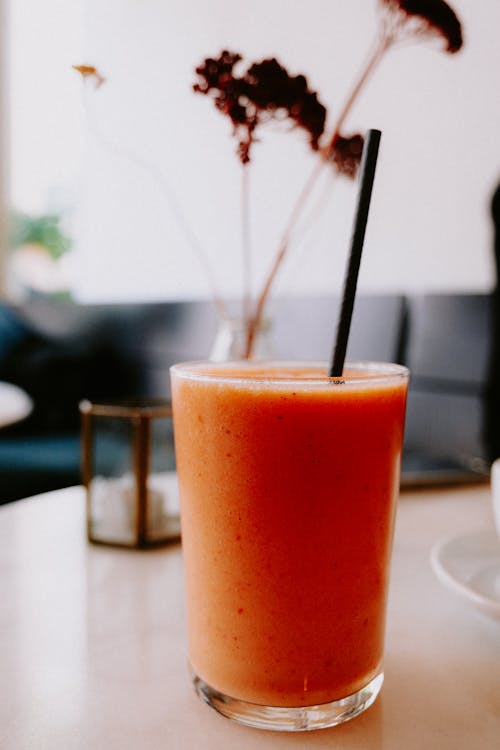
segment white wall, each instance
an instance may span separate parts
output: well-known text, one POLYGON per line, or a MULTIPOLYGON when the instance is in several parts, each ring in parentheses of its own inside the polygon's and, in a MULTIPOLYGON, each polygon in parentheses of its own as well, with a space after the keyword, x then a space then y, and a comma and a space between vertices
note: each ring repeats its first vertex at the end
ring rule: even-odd
POLYGON ((7 232, 9 192, 9 170, 7 142, 8 138, 8 118, 6 117, 8 97, 7 50, 7 8, 4 0, 0 0, 0 295, 4 293, 6 284, 4 259, 7 252, 7 232))
POLYGON ((42 3, 32 0, 3 0, 9 4, 9 87, 11 178, 11 201, 15 208, 30 213, 35 213, 65 208, 74 198, 73 193, 81 171, 82 109, 77 77, 71 66, 82 56, 83 18, 83 0, 46 0, 42 3))
MULTIPOLYGON (((170 184, 183 211, 210 258, 223 292, 234 296, 241 288, 240 219, 240 169, 227 123, 207 99, 191 92, 195 66, 205 57, 230 47, 251 59, 274 55, 291 71, 304 72, 334 117, 369 46, 375 27, 375 0, 291 2, 287 0, 255 0, 248 4, 217 0, 87 0, 85 62, 97 65, 109 80, 95 93, 87 88, 87 147, 80 205, 80 230, 74 268, 76 292, 81 299, 155 299, 210 294, 206 280, 154 178, 136 160, 149 160, 170 184), (132 152, 133 160, 123 157, 122 151, 132 152)), ((495 0, 451 0, 463 20, 465 50, 451 57, 424 45, 390 51, 347 122, 349 131, 382 128, 383 140, 360 281, 363 291, 485 290, 493 284, 489 199, 500 176, 500 98, 498 94, 500 4, 495 0)), ((251 177, 255 280, 260 283, 293 202, 311 166, 311 156, 300 133, 269 133, 255 151, 251 177)), ((336 180, 324 212, 291 255, 275 293, 335 293, 340 287, 355 195, 352 183, 336 180)))

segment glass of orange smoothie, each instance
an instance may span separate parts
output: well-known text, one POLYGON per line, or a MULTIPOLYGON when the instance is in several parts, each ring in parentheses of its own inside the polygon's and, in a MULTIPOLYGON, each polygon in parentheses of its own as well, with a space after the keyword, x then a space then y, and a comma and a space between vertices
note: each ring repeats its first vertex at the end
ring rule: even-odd
POLYGON ((402 366, 373 363, 347 364, 342 379, 328 378, 326 364, 274 362, 199 363, 178 364, 171 369, 175 443, 181 502, 182 539, 185 570, 190 665, 196 690, 207 703, 231 719, 256 727, 293 731, 329 727, 354 717, 373 703, 382 685, 385 618, 395 509, 398 493, 408 373, 402 366))

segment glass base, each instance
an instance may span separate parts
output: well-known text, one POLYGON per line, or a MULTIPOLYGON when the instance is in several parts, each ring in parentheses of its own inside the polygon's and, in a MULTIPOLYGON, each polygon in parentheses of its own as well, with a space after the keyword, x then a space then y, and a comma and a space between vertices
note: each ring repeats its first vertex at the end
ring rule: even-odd
POLYGON ((381 672, 364 687, 349 696, 324 704, 301 707, 275 707, 256 704, 229 697, 214 689, 195 674, 192 675, 194 687, 200 698, 206 703, 220 713, 238 723, 251 727, 269 730, 293 732, 314 730, 331 727, 345 722, 357 716, 373 704, 382 687, 384 676, 381 672))

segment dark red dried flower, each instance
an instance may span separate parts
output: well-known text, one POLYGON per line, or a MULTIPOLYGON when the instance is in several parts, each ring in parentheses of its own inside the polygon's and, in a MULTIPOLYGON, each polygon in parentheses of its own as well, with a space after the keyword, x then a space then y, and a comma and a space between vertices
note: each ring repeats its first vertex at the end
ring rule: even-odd
POLYGON ((395 13, 403 15, 403 20, 416 20, 420 22, 414 32, 418 34, 431 34, 440 36, 446 42, 446 52, 455 53, 462 47, 463 41, 461 26, 459 19, 451 7, 443 0, 379 0, 382 4, 395 13))
POLYGON ((217 108, 232 119, 234 133, 238 139, 238 155, 244 165, 250 160, 250 149, 254 139, 254 131, 261 124, 272 119, 280 119, 289 118, 297 126, 307 131, 310 137, 311 148, 316 151, 325 125, 326 109, 319 101, 316 93, 309 90, 306 78, 302 75, 292 76, 273 58, 252 64, 241 77, 234 74, 234 66, 243 59, 240 54, 224 51, 218 58, 207 58, 196 70, 199 80, 193 87, 196 92, 212 96, 217 108))
POLYGON ((348 137, 338 136, 330 153, 328 158, 332 161, 339 174, 342 174, 350 178, 354 178, 357 174, 361 159, 364 141, 362 134, 356 134, 348 137))

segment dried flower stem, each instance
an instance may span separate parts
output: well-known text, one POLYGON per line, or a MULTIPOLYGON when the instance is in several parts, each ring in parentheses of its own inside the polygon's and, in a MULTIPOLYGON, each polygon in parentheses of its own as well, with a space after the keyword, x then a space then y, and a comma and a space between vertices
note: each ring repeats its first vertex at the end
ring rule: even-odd
POLYGON ((243 289, 243 301, 242 312, 244 321, 249 321, 251 317, 252 270, 251 254, 250 211, 250 184, 249 163, 243 165, 242 170, 241 212, 242 219, 241 223, 242 227, 242 259, 243 289))
POLYGON ((127 161, 149 175, 166 198, 178 226, 206 275, 207 281, 210 287, 216 309, 221 317, 229 318, 227 305, 218 291, 211 265, 197 237, 193 231, 181 208, 171 187, 162 171, 154 164, 127 148, 116 144, 104 136, 94 121, 85 95, 84 104, 90 133, 106 150, 123 160, 127 161))
POLYGON ((334 148, 345 120, 357 98, 361 90, 381 60, 383 56, 391 44, 391 38, 382 34, 377 40, 377 42, 349 95, 339 116, 329 143, 323 151, 324 159, 328 160, 334 148))
POLYGON ((254 313, 249 319, 247 334, 246 357, 251 357, 256 332, 262 319, 271 288, 289 249, 291 236, 321 172, 333 152, 343 124, 362 89, 391 44, 391 37, 383 32, 383 28, 377 39, 373 49, 354 84, 337 119, 328 143, 321 150, 322 159, 315 164, 294 205, 284 231, 271 269, 257 298, 254 313))
POLYGON ((250 358, 252 353, 256 332, 263 317, 264 309, 268 299, 271 288, 280 267, 286 255, 289 246, 290 236, 298 219, 300 211, 306 202, 313 187, 323 167, 323 162, 317 162, 308 179, 300 193, 296 201, 288 223, 282 236, 279 247, 272 266, 269 273, 266 277, 264 285, 257 299, 253 316, 249 317, 245 357, 250 358))

